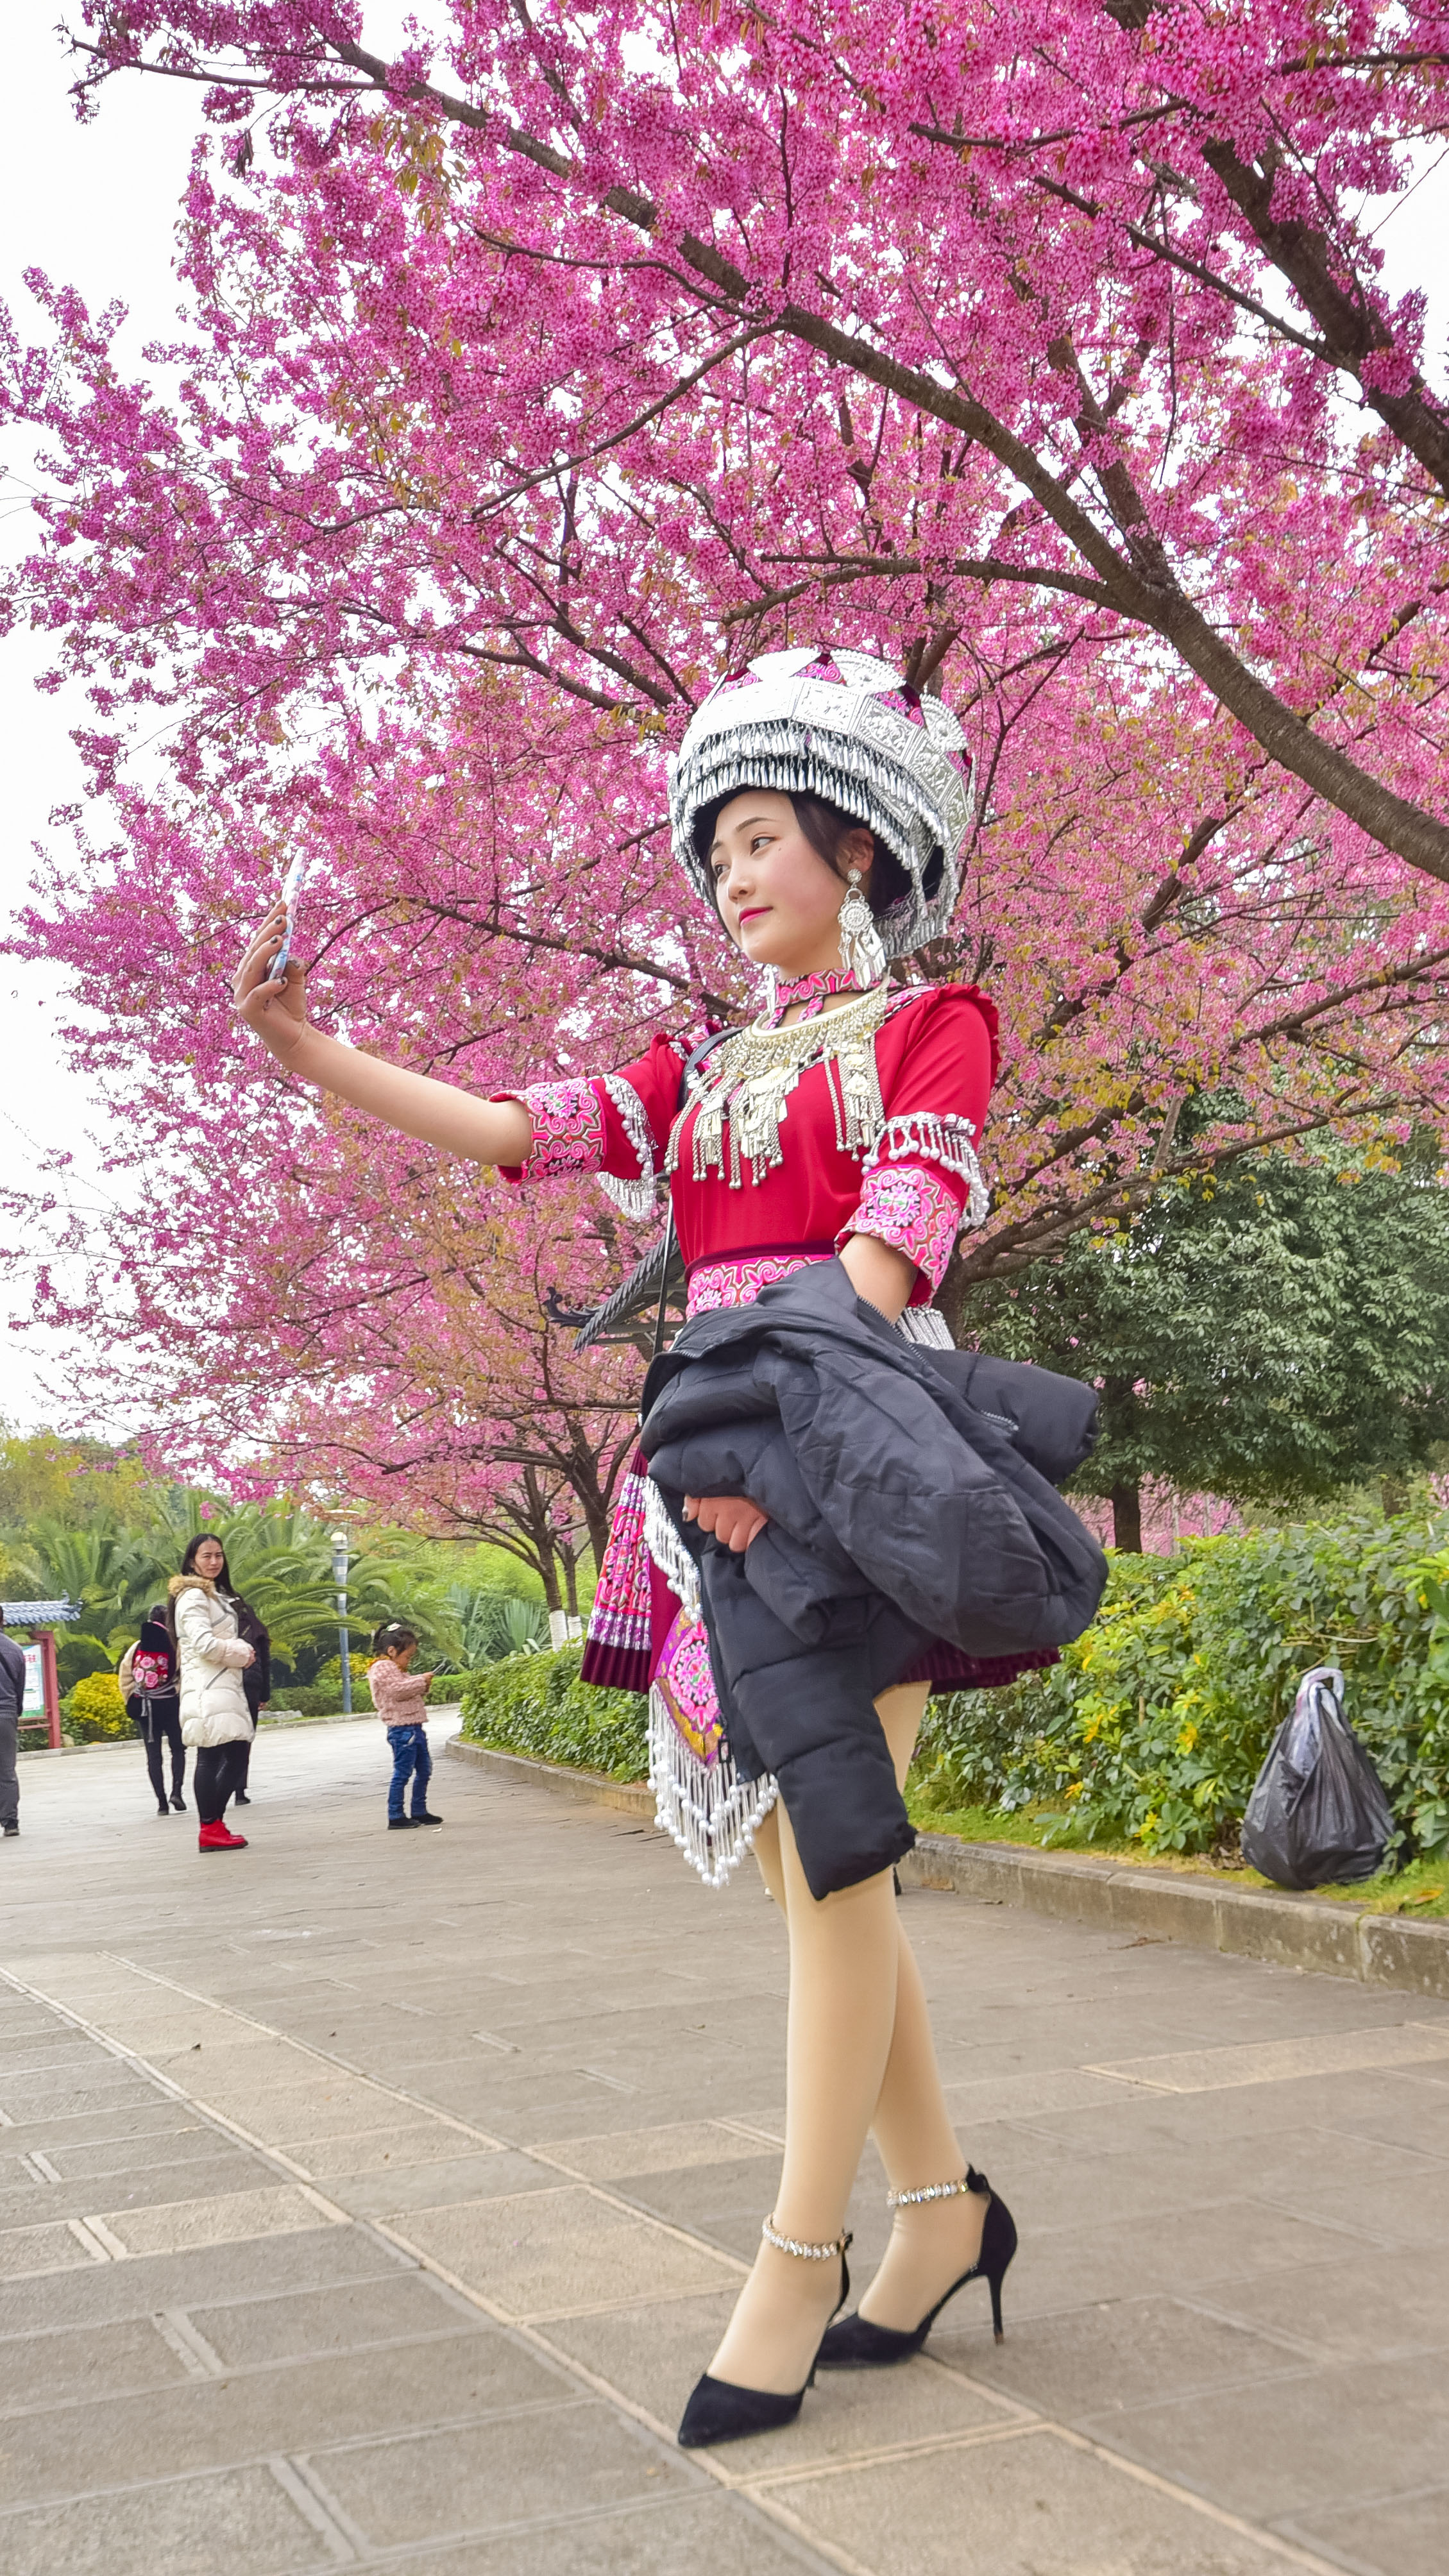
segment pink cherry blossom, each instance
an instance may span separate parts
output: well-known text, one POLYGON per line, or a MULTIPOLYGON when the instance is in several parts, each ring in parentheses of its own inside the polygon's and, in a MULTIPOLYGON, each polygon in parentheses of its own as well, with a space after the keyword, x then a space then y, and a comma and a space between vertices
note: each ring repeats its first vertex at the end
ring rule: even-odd
POLYGON ((156 382, 122 377, 106 323, 45 282, 48 341, 0 349, 4 402, 43 435, 49 484, 12 608, 54 638, 55 670, 85 683, 97 817, 53 866, 16 944, 73 971, 77 1054, 109 1092, 136 1164, 167 1176, 163 1207, 92 1253, 90 1285, 45 1307, 87 1327, 212 1462, 257 1446, 469 1525, 524 1485, 592 1530, 612 1488, 627 1361, 572 1362, 524 1310, 543 1271, 572 1304, 612 1283, 633 1248, 570 1194, 533 1206, 296 1092, 235 1030, 225 980, 242 932, 299 848, 316 857, 302 916, 318 1009, 352 1036, 479 1089, 622 1061, 649 1031, 746 1007, 738 966, 680 888, 663 829, 662 758, 711 681, 764 647, 828 636, 885 653, 961 711, 982 790, 956 926, 923 965, 983 981, 1000 1006, 1007 1048, 988 1141, 994 1215, 960 1255, 951 1287, 1032 1255, 1201 1155, 1335 1127, 1387 1153, 1415 1120, 1443 1116, 1449 833, 1443 810, 1449 418, 1423 345, 1422 299, 1389 297, 1362 202, 1406 185, 1410 147, 1449 125, 1449 9, 1398 1, 1241 0, 1214 14, 1143 0, 879 10, 828 0, 568 7, 451 0, 436 37, 389 66, 367 49, 364 7, 91 1, 75 19, 83 102, 123 116, 128 80, 195 80, 200 132, 182 233, 186 323, 156 382), (555 1433, 546 1471, 483 1395, 477 1357, 555 1433), (1177 1106, 1202 1088, 1231 1093, 1232 1123, 1179 1146, 1177 1106), (165 783, 143 791, 133 752, 159 743, 165 783))

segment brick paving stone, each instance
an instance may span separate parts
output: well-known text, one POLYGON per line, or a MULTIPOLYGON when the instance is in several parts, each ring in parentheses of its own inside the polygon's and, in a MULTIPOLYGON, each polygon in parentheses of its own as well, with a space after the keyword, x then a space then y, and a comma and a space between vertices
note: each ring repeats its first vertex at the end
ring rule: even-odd
MULTIPOLYGON (((891 2374, 822 2375, 790 2430, 701 2459, 673 2446, 679 2406, 713 2348, 777 2176, 784 2002, 783 1927, 752 1876, 713 1896, 639 1822, 447 1762, 434 1785, 443 1833, 387 1837, 383 1748, 365 1727, 287 1731, 258 1745, 247 1853, 201 1864, 189 1819, 158 1839, 134 1747, 22 1767, 23 1827, 0 1888, 0 2321, 0 2576, 301 2576, 314 2567, 405 2565, 427 2576, 767 2576, 846 2565, 869 2576, 1261 2576, 1283 2568, 1436 2576, 1449 2564, 1449 2009, 1432 2001, 920 1890, 906 1895, 964 2146, 1011 2200, 1024 2236, 998 2348, 977 2290, 948 2310, 925 2358, 891 2374)), ((885 2237, 879 2168, 868 2154, 853 2207, 858 2278, 885 2237)))

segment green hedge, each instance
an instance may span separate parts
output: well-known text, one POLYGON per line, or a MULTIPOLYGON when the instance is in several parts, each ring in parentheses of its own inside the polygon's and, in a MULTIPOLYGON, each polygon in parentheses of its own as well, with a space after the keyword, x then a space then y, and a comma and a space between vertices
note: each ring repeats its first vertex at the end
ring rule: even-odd
MULTIPOLYGON (((272 1713, 319 1717, 342 1714, 341 1681, 332 1681, 325 1684, 297 1685, 274 1692, 268 1706, 272 1713)), ((436 1675, 427 1692, 427 1706, 456 1705, 462 1695, 463 1674, 436 1675)), ((374 1704, 365 1672, 354 1671, 352 1683, 352 1705, 355 1713, 372 1713, 374 1704)))
POLYGON ((530 1757, 575 1766, 630 1781, 647 1777, 646 1699, 640 1695, 588 1686, 580 1681, 581 1649, 576 1646, 552 1652, 522 1653, 505 1658, 467 1675, 462 1696, 462 1739, 530 1757))
MULTIPOLYGON (((1230 1850, 1264 1753, 1305 1669, 1324 1661, 1344 1667, 1350 1716, 1378 1766, 1400 1825, 1399 1860, 1449 1851, 1449 1519, 1362 1519, 1186 1542, 1174 1557, 1114 1556, 1102 1613, 1056 1667, 1003 1691, 963 1694, 930 1702, 913 1770, 913 1812, 1052 1807, 1060 1813, 1057 1840, 1131 1842, 1150 1852, 1230 1850)), ((577 1648, 511 1657, 468 1675, 463 1689, 464 1739, 629 1780, 647 1775, 646 1701, 582 1685, 577 1648)))
POLYGON ((1173 1558, 1115 1556, 1103 1611, 1056 1668, 1001 1691, 932 1702, 917 1756, 915 1787, 926 1804, 940 1810, 1052 1804, 1064 1813, 1058 1838, 1135 1841, 1148 1851, 1201 1852, 1234 1840, 1258 1768, 1304 1669, 1335 1662, 1346 1672, 1348 1713, 1380 1771, 1400 1825, 1400 1859, 1449 1848, 1449 1521, 1440 1516, 1342 1522, 1187 1541, 1173 1558))

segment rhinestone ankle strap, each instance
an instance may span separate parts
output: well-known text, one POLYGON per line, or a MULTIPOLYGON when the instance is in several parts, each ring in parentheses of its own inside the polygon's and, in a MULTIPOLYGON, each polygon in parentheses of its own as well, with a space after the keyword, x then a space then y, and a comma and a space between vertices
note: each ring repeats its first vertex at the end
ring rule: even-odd
POLYGON ((778 2250, 799 2258, 815 2261, 843 2258, 853 2240, 849 2232, 828 2243, 809 2243, 790 2238, 776 2231, 771 2214, 762 2224, 762 2238, 778 2250))
POLYGON ((984 2177, 969 2167, 966 2176, 961 2179, 906 2191, 887 2191, 887 2206, 893 2209, 945 2200, 968 2193, 985 2194, 990 2189, 984 2177))

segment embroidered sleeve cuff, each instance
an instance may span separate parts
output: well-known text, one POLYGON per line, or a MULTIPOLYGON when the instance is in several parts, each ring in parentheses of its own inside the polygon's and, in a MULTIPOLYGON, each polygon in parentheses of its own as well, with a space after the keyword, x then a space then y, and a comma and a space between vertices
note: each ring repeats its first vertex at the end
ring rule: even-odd
POLYGON ((973 1132, 970 1122, 960 1115, 915 1112, 886 1119, 864 1160, 867 1176, 880 1166, 896 1164, 935 1165, 965 1184, 965 1220, 978 1227, 984 1223, 989 1211, 989 1198, 975 1150, 973 1132))
POLYGON ((945 1274, 961 1219, 961 1205, 938 1171, 922 1165, 889 1163, 866 1172, 860 1202, 836 1239, 837 1252, 853 1234, 869 1234, 903 1252, 918 1267, 933 1294, 945 1274))
POLYGON ((604 1116, 597 1089, 591 1081, 558 1081, 538 1084, 498 1097, 520 1101, 529 1113, 533 1131, 533 1146, 523 1164, 500 1167, 503 1179, 514 1183, 600 1171, 605 1151, 604 1116))

